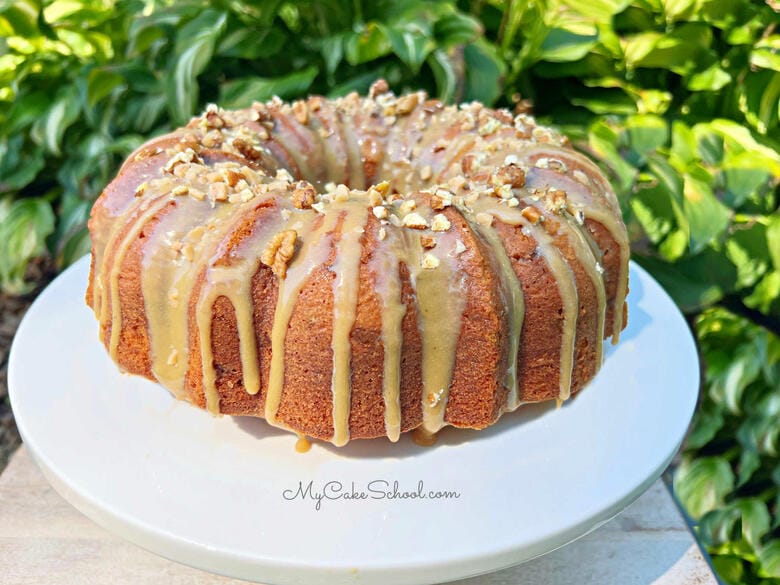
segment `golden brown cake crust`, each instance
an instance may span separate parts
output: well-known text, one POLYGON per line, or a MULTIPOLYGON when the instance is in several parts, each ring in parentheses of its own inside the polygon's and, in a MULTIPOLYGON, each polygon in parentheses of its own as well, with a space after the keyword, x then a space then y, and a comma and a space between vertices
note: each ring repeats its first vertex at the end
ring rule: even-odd
POLYGON ((449 108, 421 93, 399 97, 376 91, 370 99, 352 95, 333 102, 316 96, 289 106, 276 100, 234 113, 211 108, 187 127, 151 141, 133 153, 93 207, 89 225, 94 245, 86 300, 100 320, 100 338, 122 370, 156 380, 199 407, 226 414, 256 416, 299 433, 341 444, 347 439, 391 436, 422 426, 434 433, 442 424, 482 429, 522 403, 565 398, 583 388, 600 368, 602 339, 617 334, 626 322, 628 242, 613 192, 596 167, 566 145, 566 141, 528 118, 474 104, 449 108), (337 385, 347 366, 347 388, 337 385))

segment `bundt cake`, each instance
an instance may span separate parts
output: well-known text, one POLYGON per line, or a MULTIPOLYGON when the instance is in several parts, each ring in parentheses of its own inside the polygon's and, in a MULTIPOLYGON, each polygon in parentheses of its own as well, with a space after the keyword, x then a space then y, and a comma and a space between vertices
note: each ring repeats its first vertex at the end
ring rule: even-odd
POLYGON ((262 417, 275 426, 341 445, 354 438, 397 437, 412 428, 435 434, 443 425, 483 429, 523 403, 567 398, 592 379, 601 365, 603 338, 617 339, 626 321, 629 247, 616 196, 597 167, 552 130, 536 125, 531 117, 472 103, 450 107, 419 92, 396 97, 380 79, 364 99, 355 94, 332 100, 316 96, 289 104, 277 99, 233 112, 212 106, 185 127, 138 147, 95 203, 89 223, 93 252, 87 298, 99 321, 100 338, 121 369, 159 382, 177 396, 214 413, 262 417))

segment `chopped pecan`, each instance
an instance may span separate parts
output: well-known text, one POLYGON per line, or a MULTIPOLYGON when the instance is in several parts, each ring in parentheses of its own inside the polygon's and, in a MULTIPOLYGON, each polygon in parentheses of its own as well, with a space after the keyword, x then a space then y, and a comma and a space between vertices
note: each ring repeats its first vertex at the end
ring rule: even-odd
POLYGON ((203 117, 203 123, 206 128, 221 128, 225 126, 224 120, 222 118, 220 109, 214 104, 209 104, 207 107, 203 117))
POLYGON ((408 214, 403 218, 402 222, 403 226, 413 229, 420 229, 420 230, 428 228, 428 223, 418 212, 413 212, 408 214))
POLYGON ((474 170, 476 166, 477 162, 477 157, 472 154, 468 154, 461 159, 461 169, 463 173, 468 178, 474 170))
POLYGON ((419 96, 416 94, 409 94, 398 98, 395 105, 395 111, 397 115, 405 115, 411 113, 415 109, 419 102, 419 96))
POLYGON ((238 181, 243 179, 243 175, 236 171, 231 169, 224 170, 224 174, 225 182, 231 187, 235 187, 238 181))
POLYGON ((270 267, 277 276, 282 279, 286 278, 287 267, 295 252, 295 244, 297 240, 297 232, 294 230, 285 230, 276 234, 268 244, 261 256, 261 262, 270 267))
POLYGON ((299 123, 303 125, 307 125, 309 120, 309 111, 306 102, 302 101, 297 101, 292 104, 292 110, 295 118, 299 123))
POLYGON ((228 201, 228 188, 226 184, 222 182, 216 182, 210 184, 208 194, 210 200, 215 202, 218 201, 228 201))
POLYGON ((389 92, 389 85, 385 79, 377 79, 371 86, 369 90, 369 98, 375 98, 379 95, 389 92))
POLYGON ((421 266, 425 269, 434 269, 438 267, 440 263, 439 259, 431 253, 425 253, 422 257, 421 262, 421 266))
POLYGON ((262 155, 260 151, 247 141, 237 138, 233 140, 233 147, 245 158, 250 161, 257 161, 261 159, 262 155))
POLYGON ((496 188, 506 185, 508 185, 512 188, 519 188, 525 186, 525 171, 520 167, 513 164, 509 164, 496 169, 491 176, 491 184, 496 188))
POLYGON ((295 207, 299 209, 310 209, 315 200, 316 195, 317 193, 315 188, 309 183, 305 181, 298 181, 292 194, 292 202, 295 207))
POLYGON ((452 194, 443 190, 441 190, 431 196, 430 203, 432 210, 440 211, 447 207, 452 206, 452 194))
POLYGON ((429 235, 420 235, 420 242, 421 246, 425 249, 433 249, 436 245, 436 240, 433 236, 429 235))
POLYGON ((530 206, 526 206, 521 212, 522 216, 532 223, 537 223, 543 219, 543 217, 538 210, 530 206))
POLYGON ((545 195, 545 202, 547 207, 555 213, 559 213, 567 208, 567 195, 564 190, 556 189, 550 189, 545 195))
POLYGON ((431 230, 441 232, 449 230, 451 226, 451 223, 445 215, 440 213, 435 215, 431 223, 431 230))

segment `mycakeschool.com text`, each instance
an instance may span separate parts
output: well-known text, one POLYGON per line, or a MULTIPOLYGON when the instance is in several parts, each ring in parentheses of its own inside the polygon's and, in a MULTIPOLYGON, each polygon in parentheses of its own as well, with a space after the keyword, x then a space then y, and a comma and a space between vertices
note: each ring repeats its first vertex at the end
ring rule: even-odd
POLYGON ((329 481, 319 484, 312 480, 307 482, 301 481, 296 486, 286 489, 282 493, 283 499, 287 501, 309 501, 313 503, 315 510, 319 511, 325 501, 342 501, 357 502, 375 500, 403 501, 414 500, 451 500, 461 498, 461 493, 455 490, 437 489, 428 489, 423 480, 419 480, 416 485, 409 485, 403 486, 396 480, 375 479, 360 485, 356 482, 329 481))

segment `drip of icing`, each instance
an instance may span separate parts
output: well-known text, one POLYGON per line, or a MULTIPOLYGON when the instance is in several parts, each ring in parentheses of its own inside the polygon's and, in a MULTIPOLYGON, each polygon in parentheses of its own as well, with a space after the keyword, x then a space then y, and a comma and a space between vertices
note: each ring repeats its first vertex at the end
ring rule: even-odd
POLYGON ((603 277, 598 270, 599 263, 595 253, 595 244, 590 237, 590 233, 576 222, 571 215, 567 213, 560 217, 562 225, 566 225, 569 237, 573 239, 572 246, 579 261, 587 273, 595 288, 597 299, 597 335, 595 347, 596 372, 600 369, 603 359, 603 341, 605 333, 606 307, 606 295, 603 277))
POLYGON ((146 311, 151 353, 151 370, 157 379, 178 396, 185 396, 184 383, 188 362, 188 291, 192 290, 196 279, 200 273, 203 260, 211 257, 223 234, 219 230, 206 228, 225 220, 227 215, 235 212, 235 208, 226 206, 213 211, 207 203, 188 198, 180 198, 175 209, 161 218, 155 227, 143 252, 141 286, 146 311), (174 237, 185 237, 193 248, 192 261, 178 256, 172 246, 174 237))
MULTIPOLYGON (((429 433, 436 433, 443 425, 454 370, 457 344, 459 339, 466 296, 462 289, 464 274, 458 271, 456 261, 443 251, 454 249, 454 236, 449 231, 440 238, 439 243, 431 253, 439 260, 439 266, 432 270, 421 268, 421 261, 415 257, 406 264, 411 267, 411 280, 416 293, 418 308, 418 324, 422 340, 423 418, 422 428, 429 433)), ((418 251, 420 246, 408 245, 407 250, 418 251)))
POLYGON ((295 259, 288 268, 286 278, 279 280, 278 299, 273 321, 271 337, 272 353, 268 384, 268 391, 265 404, 265 419, 274 426, 283 426, 276 418, 283 390, 285 369, 284 358, 286 334, 298 294, 309 276, 316 268, 324 264, 328 257, 332 246, 332 240, 329 233, 334 227, 338 214, 330 213, 324 216, 317 216, 317 221, 306 224, 299 235, 302 242, 295 259))
POLYGON ((607 181, 599 179, 600 173, 593 163, 584 157, 570 151, 545 145, 527 149, 522 153, 525 159, 536 154, 557 157, 572 164, 582 165, 591 171, 590 176, 595 177, 601 189, 594 189, 593 185, 586 185, 565 175, 535 168, 533 172, 542 175, 536 183, 546 183, 545 174, 552 174, 560 188, 564 189, 570 202, 570 210, 581 212, 585 220, 591 220, 600 224, 609 232, 619 248, 619 270, 616 294, 613 303, 613 328, 611 335, 613 345, 618 342, 623 326, 623 314, 625 302, 628 292, 628 276, 630 253, 628 238, 620 214, 617 199, 607 181))
MULTIPOLYGON (((566 192, 570 210, 581 212, 585 220, 591 220, 599 224, 607 230, 619 248, 619 272, 617 278, 617 288, 613 301, 614 320, 611 335, 613 344, 617 343, 623 324, 623 312, 628 289, 628 264, 630 256, 630 249, 625 227, 620 216, 620 209, 617 199, 608 182, 601 175, 597 167, 587 158, 572 150, 553 144, 527 142, 519 149, 514 151, 516 163, 528 167, 526 182, 526 187, 536 187, 544 190, 551 184, 566 192), (560 171, 546 165, 540 166, 531 160, 561 161, 565 168, 560 171), (580 172, 585 181, 573 177, 570 169, 579 169, 581 166, 588 174, 580 172)), ((502 150, 493 145, 496 154, 485 159, 484 164, 496 166, 501 164, 500 158, 502 150)))
MULTIPOLYGON (((619 247, 621 269, 619 273, 616 295, 614 300, 613 311, 614 315, 612 337, 612 345, 617 344, 623 327, 623 315, 625 302, 628 292, 628 271, 630 255, 630 249, 627 237, 613 236, 619 247)), ((610 212, 603 209, 587 208, 582 210, 586 219, 594 220, 604 226, 613 234, 621 234, 619 220, 610 212)))
POLYGON ((402 285, 400 275, 400 265, 403 255, 399 249, 401 240, 399 235, 394 231, 389 233, 384 246, 379 246, 370 260, 370 267, 376 279, 375 288, 383 303, 381 340, 383 348, 383 397, 385 408, 385 429, 390 440, 394 442, 399 439, 401 430, 400 384, 401 378, 401 351, 403 338, 402 323, 406 313, 406 306, 402 298, 402 285))
POLYGON ((332 391, 333 397, 333 423, 334 431, 332 443, 340 447, 349 441, 349 419, 351 399, 351 347, 350 336, 355 320, 358 298, 361 244, 368 216, 368 212, 365 202, 348 202, 343 206, 335 206, 331 213, 336 214, 343 208, 343 219, 341 225, 341 234, 337 243, 336 259, 332 270, 335 274, 334 285, 334 309, 332 347, 333 353, 332 391))
MULTIPOLYGON (((212 333, 214 304, 219 297, 227 298, 235 311, 244 388, 250 394, 256 394, 260 389, 259 358, 256 343, 254 327, 251 284, 252 275, 256 273, 260 265, 260 255, 268 243, 284 223, 281 214, 277 213, 270 218, 263 216, 264 221, 231 253, 230 261, 224 264, 219 261, 225 256, 221 245, 206 266, 205 281, 197 303, 196 314, 196 323, 199 334, 203 376, 203 387, 208 410, 219 413, 219 395, 216 385, 216 371, 214 365, 212 333)), ((226 231, 233 232, 233 226, 226 231)))
POLYGON ((296 452, 300 453, 304 453, 308 452, 311 448, 312 444, 305 435, 298 435, 298 438, 296 442, 295 447, 296 452))
MULTIPOLYGON (((109 354, 113 360, 117 361, 117 351, 122 327, 120 298, 119 293, 119 277, 125 256, 130 247, 136 240, 147 223, 165 207, 172 202, 167 194, 155 200, 147 200, 143 203, 139 203, 138 208, 142 211, 123 238, 119 239, 121 222, 114 223, 114 230, 108 241, 106 249, 110 250, 113 245, 115 249, 110 270, 104 265, 102 273, 109 272, 108 283, 103 283, 99 288, 102 297, 99 302, 100 312, 99 320, 101 324, 101 332, 109 321, 107 296, 110 295, 111 303, 111 335, 108 348, 109 354), (144 205, 148 206, 144 210, 144 205)), ((104 259, 106 263, 111 254, 105 254, 104 259)))
POLYGON ((412 438, 413 442, 419 446, 424 447, 430 447, 434 445, 437 441, 437 437, 436 432, 432 433, 428 431, 423 427, 419 427, 412 432, 412 438))
POLYGON ((507 358, 508 364, 505 385, 508 391, 504 410, 511 411, 516 410, 520 404, 518 389, 517 367, 520 341, 525 310, 524 296, 519 280, 501 239, 494 228, 472 223, 471 228, 486 240, 497 263, 505 303, 508 313, 508 323, 509 327, 508 338, 509 349, 507 358))
POLYGON ((500 207, 491 201, 478 201, 475 207, 491 214, 499 220, 511 225, 520 226, 532 235, 537 244, 539 252, 547 265, 556 282, 564 309, 560 362, 559 398, 566 400, 570 397, 574 357, 577 322, 579 302, 575 279, 570 267, 544 228, 527 220, 518 208, 500 207))

